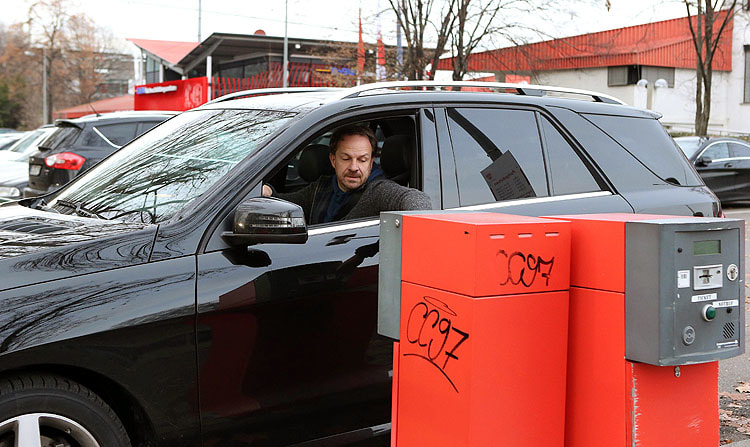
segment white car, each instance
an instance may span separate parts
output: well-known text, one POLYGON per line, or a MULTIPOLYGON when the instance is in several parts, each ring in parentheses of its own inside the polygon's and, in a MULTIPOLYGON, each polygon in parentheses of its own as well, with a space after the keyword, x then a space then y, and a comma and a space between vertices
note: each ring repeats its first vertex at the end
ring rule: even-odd
POLYGON ((47 125, 26 133, 26 135, 15 143, 7 150, 0 151, 0 203, 5 201, 19 199, 22 195, 22 189, 28 182, 28 161, 29 155, 37 150, 39 144, 55 130, 55 126, 47 125))

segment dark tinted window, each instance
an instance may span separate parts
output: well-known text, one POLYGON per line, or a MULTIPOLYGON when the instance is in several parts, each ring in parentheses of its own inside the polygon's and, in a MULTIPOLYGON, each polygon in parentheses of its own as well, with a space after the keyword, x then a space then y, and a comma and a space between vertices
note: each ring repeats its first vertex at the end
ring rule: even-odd
POLYGON ((129 123, 102 125, 95 125, 90 127, 86 130, 81 144, 84 146, 95 147, 118 147, 122 146, 134 138, 137 124, 136 122, 129 123))
POLYGON ((555 195, 569 194, 596 191, 600 190, 599 185, 569 143, 552 124, 547 118, 542 118, 542 128, 551 176, 550 181, 551 187, 555 195))
POLYGON ((684 155, 657 120, 648 118, 640 118, 587 114, 586 117, 616 141, 645 166, 663 180, 680 185, 701 185, 701 180, 685 159, 684 155))
POLYGON ((709 158, 713 160, 730 158, 729 153, 729 148, 726 142, 718 142, 711 144, 702 152, 700 156, 709 158))
POLYGON ((730 142, 729 144, 731 151, 732 157, 750 157, 750 147, 744 144, 738 143, 734 143, 730 142))
POLYGON ((57 127, 55 131, 41 143, 39 145, 39 149, 55 149, 68 146, 74 143, 82 131, 78 127, 69 126, 57 127))
POLYGON ((448 109, 449 126, 456 164, 460 206, 529 197, 542 197, 548 195, 544 163, 538 129, 534 113, 529 111, 498 109, 485 109, 466 108, 462 109, 448 109))
POLYGON ((148 131, 154 127, 162 122, 163 121, 151 121, 149 122, 144 122, 140 123, 136 136, 139 136, 148 131))
POLYGON ((134 138, 137 125, 137 123, 133 122, 131 123, 115 124, 95 126, 95 128, 109 140, 116 145, 123 146, 134 138))

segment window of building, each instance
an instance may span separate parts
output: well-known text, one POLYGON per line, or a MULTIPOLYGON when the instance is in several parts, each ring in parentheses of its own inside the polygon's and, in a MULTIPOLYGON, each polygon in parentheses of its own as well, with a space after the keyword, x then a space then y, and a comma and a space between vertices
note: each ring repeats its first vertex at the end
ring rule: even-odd
POLYGON ((635 85, 641 79, 646 79, 651 86, 658 79, 663 79, 667 81, 668 87, 674 87, 674 75, 675 69, 672 67, 661 67, 651 66, 631 65, 629 66, 620 66, 608 67, 608 86, 614 86, 635 85))
POLYGON ((160 82, 159 77, 160 68, 160 64, 155 60, 149 57, 146 57, 145 70, 145 77, 146 83, 155 83, 160 82))

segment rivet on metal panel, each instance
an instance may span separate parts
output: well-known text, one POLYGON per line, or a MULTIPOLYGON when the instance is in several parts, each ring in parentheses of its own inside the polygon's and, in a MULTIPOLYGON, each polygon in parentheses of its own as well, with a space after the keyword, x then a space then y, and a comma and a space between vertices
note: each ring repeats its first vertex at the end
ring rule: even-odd
POLYGON ((681 371, 679 366, 676 366, 674 370, 675 377, 677 377, 679 378, 681 374, 681 371))

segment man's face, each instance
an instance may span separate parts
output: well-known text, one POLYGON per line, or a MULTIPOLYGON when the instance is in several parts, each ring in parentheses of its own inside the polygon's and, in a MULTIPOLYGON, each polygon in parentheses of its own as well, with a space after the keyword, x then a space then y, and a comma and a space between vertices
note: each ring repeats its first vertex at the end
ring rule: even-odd
POLYGON ((366 182, 370 174, 373 162, 372 153, 372 147, 369 140, 366 136, 356 135, 346 135, 338 142, 335 154, 330 154, 329 157, 336 173, 338 185, 341 190, 345 192, 351 191, 360 187, 366 182))

